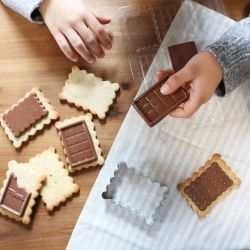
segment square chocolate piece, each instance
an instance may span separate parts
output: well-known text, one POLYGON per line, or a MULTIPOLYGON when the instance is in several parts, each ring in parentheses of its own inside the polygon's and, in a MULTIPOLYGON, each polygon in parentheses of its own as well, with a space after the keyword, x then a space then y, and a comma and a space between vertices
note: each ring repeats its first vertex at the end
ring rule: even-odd
POLYGON ((1 208, 20 217, 22 217, 29 202, 31 195, 31 193, 27 192, 24 188, 18 187, 17 183, 17 179, 14 174, 11 174, 8 179, 7 184, 2 196, 1 195, 0 206, 1 208))
POLYGON ((60 136, 62 140, 69 160, 69 162, 72 167, 76 167, 82 164, 84 164, 95 161, 97 160, 97 156, 92 139, 92 138, 89 132, 86 122, 82 120, 70 124, 60 128, 59 131, 60 136))
POLYGON ((20 136, 28 129, 33 126, 33 125, 44 117, 48 115, 48 111, 46 109, 43 105, 36 93, 32 93, 22 101, 20 102, 6 113, 2 115, 5 122, 15 137, 19 137, 20 136))
POLYGON ((192 41, 190 42, 188 42, 175 45, 168 47, 168 49, 174 71, 177 72, 183 68, 186 64, 193 56, 197 54, 197 48, 194 42, 192 41))
POLYGON ((183 195, 191 206, 198 214, 201 217, 205 217, 219 200, 223 197, 234 188, 240 185, 240 179, 236 177, 229 167, 226 165, 225 161, 222 160, 220 155, 214 154, 211 160, 207 162, 205 166, 201 168, 198 172, 194 174, 192 178, 188 179, 183 183, 178 184, 177 188, 181 191, 183 195))
POLYGON ((149 126, 152 127, 160 121, 172 111, 177 108, 180 104, 189 99, 189 95, 185 89, 181 87, 173 93, 169 95, 162 95, 160 91, 161 86, 163 85, 166 80, 165 78, 163 81, 158 82, 155 84, 140 96, 134 100, 133 105, 134 107, 142 117, 149 126))

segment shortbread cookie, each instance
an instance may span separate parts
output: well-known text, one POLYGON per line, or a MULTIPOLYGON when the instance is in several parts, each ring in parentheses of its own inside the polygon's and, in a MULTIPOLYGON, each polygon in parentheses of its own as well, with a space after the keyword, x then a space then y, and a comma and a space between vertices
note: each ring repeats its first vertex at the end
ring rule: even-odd
POLYGON ((93 74, 88 73, 84 70, 80 70, 78 67, 74 66, 71 73, 70 72, 69 77, 65 84, 62 91, 59 96, 61 100, 65 100, 70 103, 74 103, 73 104, 78 107, 82 107, 85 111, 89 110, 92 114, 96 114, 100 119, 104 119, 106 114, 113 102, 116 96, 116 92, 119 88, 119 83, 112 83, 108 81, 103 81, 101 78, 97 77, 93 74))
POLYGON ((101 149, 99 145, 99 140, 97 139, 94 124, 92 121, 92 115, 89 113, 83 116, 75 117, 66 120, 62 122, 57 122, 56 126, 58 130, 61 141, 64 147, 64 152, 66 156, 66 159, 69 165, 69 171, 72 172, 82 169, 98 165, 103 165, 104 160, 101 149))
POLYGON ((12 106, 10 110, 8 110, 0 116, 0 122, 4 130, 10 141, 12 141, 15 148, 21 147, 23 143, 29 139, 29 137, 35 135, 38 131, 43 129, 46 124, 50 124, 52 120, 55 120, 59 118, 59 114, 54 110, 54 108, 38 88, 34 87, 30 92, 26 94, 24 98, 20 99, 18 103, 12 106))
POLYGON ((178 184, 177 188, 181 191, 183 195, 191 206, 197 213, 201 218, 206 216, 218 202, 228 194, 232 190, 240 185, 240 181, 227 165, 225 161, 222 160, 220 154, 214 154, 211 160, 207 161, 206 165, 200 168, 198 172, 194 173, 192 177, 188 179, 183 183, 178 184))
POLYGON ((25 224, 29 224, 31 220, 30 217, 32 213, 32 209, 35 204, 35 199, 39 194, 39 190, 41 189, 43 181, 45 181, 46 177, 43 173, 40 173, 29 168, 28 164, 19 164, 14 161, 10 161, 8 165, 8 170, 6 175, 6 179, 4 180, 2 189, 0 191, 0 213, 21 222, 25 224))
POLYGON ((69 176, 68 171, 64 168, 64 164, 60 161, 59 156, 55 151, 55 148, 51 147, 47 150, 46 150, 40 154, 36 155, 35 157, 30 160, 28 164, 30 168, 46 175, 47 177, 46 182, 42 189, 41 188, 41 193, 42 199, 46 206, 46 209, 50 211, 52 210, 61 203, 65 201, 75 193, 79 191, 79 185, 75 184, 73 178, 69 176))

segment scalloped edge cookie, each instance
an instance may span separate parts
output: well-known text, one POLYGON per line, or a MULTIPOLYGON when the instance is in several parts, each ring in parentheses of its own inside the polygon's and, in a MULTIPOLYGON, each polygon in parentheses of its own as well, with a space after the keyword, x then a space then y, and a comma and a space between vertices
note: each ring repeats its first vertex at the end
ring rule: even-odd
POLYGON ((216 204, 235 188, 239 187, 241 182, 239 178, 232 172, 231 168, 227 165, 225 161, 221 159, 221 155, 219 154, 214 154, 211 159, 207 161, 205 165, 201 167, 198 171, 193 174, 191 178, 186 179, 183 183, 178 183, 177 188, 182 194, 186 199, 188 203, 192 208, 198 215, 201 218, 205 217, 213 208, 216 204), (206 169, 210 167, 213 162, 214 164, 214 162, 218 163, 219 166, 225 173, 233 182, 233 185, 229 187, 220 195, 203 211, 199 210, 198 206, 194 203, 192 199, 184 192, 185 188, 190 185, 192 181, 193 181, 203 173, 207 170, 206 169))
POLYGON ((81 107, 85 111, 89 111, 93 114, 97 115, 99 119, 104 119, 110 107, 113 103, 116 97, 116 93, 120 88, 118 83, 112 83, 109 81, 103 81, 102 78, 98 77, 91 73, 89 73, 85 70, 80 70, 77 66, 73 66, 72 71, 69 75, 61 92, 59 96, 60 100, 66 100, 68 103, 73 104, 77 107, 81 107))
POLYGON ((38 87, 34 87, 31 91, 26 94, 23 98, 18 101, 18 103, 13 105, 10 109, 5 111, 0 117, 0 121, 1 125, 3 128, 5 133, 9 139, 11 141, 12 141, 14 147, 16 148, 20 148, 24 142, 26 142, 29 138, 31 136, 35 135, 36 133, 44 128, 44 126, 49 124, 53 121, 51 120, 56 120, 59 118, 59 114, 55 111, 54 107, 50 104, 50 102, 43 94, 38 87), (15 137, 6 123, 3 118, 3 115, 9 112, 9 110, 13 109, 15 107, 27 97, 32 93, 36 93, 36 94, 44 107, 45 107, 48 112, 48 115, 44 117, 40 120, 34 125, 28 129, 19 137, 15 137))
POLYGON ((60 159, 59 155, 56 153, 56 149, 54 147, 50 147, 50 148, 30 159, 28 164, 29 168, 42 173, 47 176, 46 182, 42 188, 41 191, 42 200, 45 204, 47 210, 51 211, 65 201, 75 193, 80 191, 79 185, 75 184, 73 178, 69 175, 68 170, 64 168, 64 163, 60 159))
POLYGON ((39 191, 42 187, 43 183, 46 179, 46 175, 43 174, 33 170, 28 167, 30 166, 26 163, 20 163, 20 164, 15 161, 10 161, 8 164, 8 169, 6 173, 6 178, 3 183, 3 186, 0 191, 0 199, 5 189, 9 178, 11 174, 14 174, 17 178, 17 183, 19 187, 25 188, 26 191, 31 193, 31 197, 30 198, 27 206, 22 217, 20 217, 0 207, 0 213, 11 218, 21 222, 25 224, 29 224, 31 221, 32 209, 35 204, 35 200, 39 195, 39 191))
POLYGON ((61 141, 62 144, 64 148, 64 153, 66 156, 66 158, 68 165, 69 172, 74 172, 81 169, 86 168, 93 167, 99 165, 103 165, 104 163, 104 159, 102 155, 102 151, 100 147, 100 143, 98 139, 97 140, 97 135, 95 130, 95 126, 92 120, 93 116, 89 113, 85 114, 87 115, 77 116, 79 117, 73 117, 69 119, 67 119, 61 122, 58 122, 55 124, 59 134, 61 141), (69 125, 82 120, 83 120, 85 121, 89 130, 94 146, 97 156, 97 160, 94 161, 89 163, 83 164, 77 167, 72 167, 70 164, 65 147, 60 135, 60 128, 62 128, 68 125, 69 125))

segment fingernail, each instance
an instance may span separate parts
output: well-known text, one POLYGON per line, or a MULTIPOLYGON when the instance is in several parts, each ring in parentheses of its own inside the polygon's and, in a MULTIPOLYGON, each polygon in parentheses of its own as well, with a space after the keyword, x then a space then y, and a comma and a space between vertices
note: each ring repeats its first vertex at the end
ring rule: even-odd
POLYGON ((87 61, 91 64, 95 62, 95 59, 93 58, 91 58, 87 61))
POLYGON ((111 19, 103 15, 100 15, 102 18, 107 20, 111 20, 111 19))
POLYGON ((107 49, 111 49, 112 48, 112 44, 111 43, 106 46, 107 49))
POLYGON ((75 61, 73 62, 77 62, 79 58, 79 57, 72 53, 70 54, 69 55, 70 60, 75 61))
POLYGON ((161 88, 160 90, 163 95, 167 95, 168 94, 170 90, 168 85, 166 84, 164 84, 161 88))
POLYGON ((77 63, 78 59, 77 57, 73 57, 72 59, 75 63, 76 61, 77 63))

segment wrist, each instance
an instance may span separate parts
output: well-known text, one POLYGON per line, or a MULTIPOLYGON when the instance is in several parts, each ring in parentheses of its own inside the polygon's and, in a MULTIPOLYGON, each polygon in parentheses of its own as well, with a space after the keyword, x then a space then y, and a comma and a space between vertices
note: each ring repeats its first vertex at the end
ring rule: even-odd
POLYGON ((208 57, 210 62, 209 65, 211 65, 213 70, 214 70, 214 72, 215 76, 219 83, 220 82, 221 82, 223 78, 223 69, 221 65, 213 54, 208 51, 205 51, 207 52, 203 52, 207 54, 207 58, 208 57))
POLYGON ((203 53, 206 53, 211 63, 213 70, 213 71, 215 78, 215 93, 219 96, 224 96, 225 94, 225 88, 223 78, 223 69, 221 65, 216 58, 211 52, 207 51, 203 53))
POLYGON ((38 8, 38 10, 43 17, 44 17, 45 14, 48 8, 49 4, 51 0, 44 0, 40 5, 38 8))

